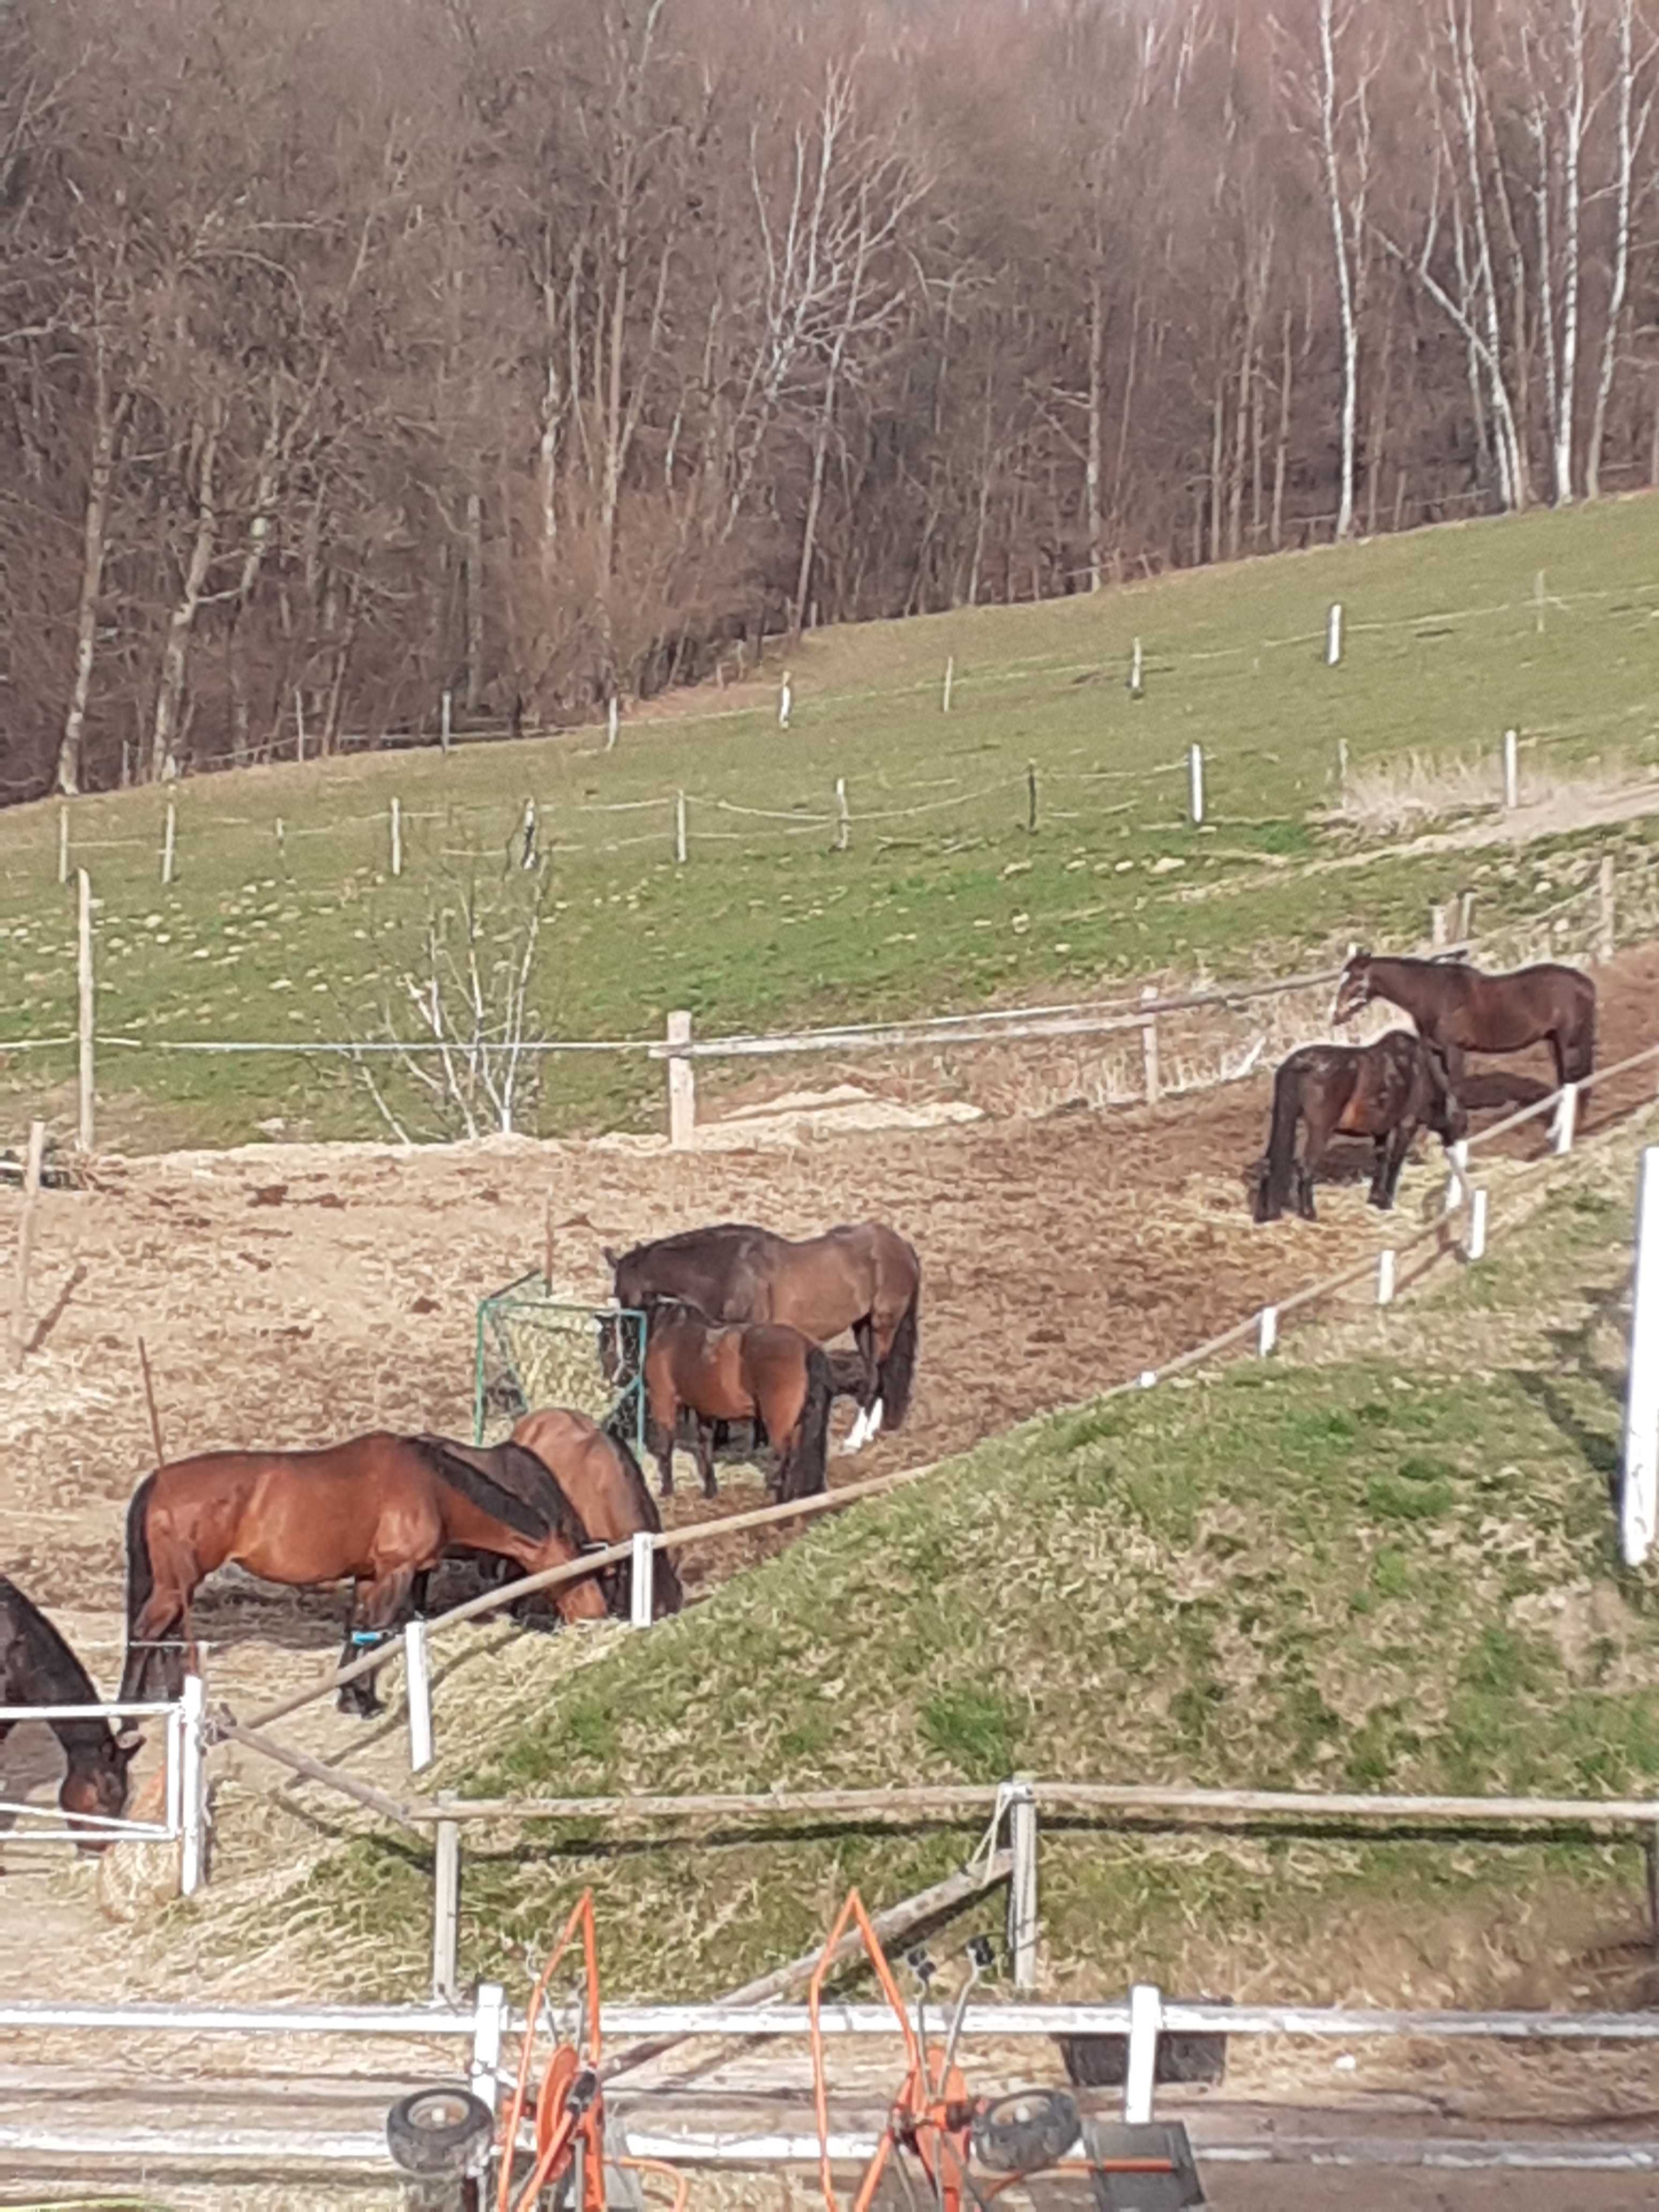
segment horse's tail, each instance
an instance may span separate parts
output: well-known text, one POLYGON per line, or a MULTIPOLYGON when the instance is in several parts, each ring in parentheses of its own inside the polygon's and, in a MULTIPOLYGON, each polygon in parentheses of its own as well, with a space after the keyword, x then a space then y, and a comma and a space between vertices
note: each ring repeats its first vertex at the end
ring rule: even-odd
POLYGON ((921 1281, 919 1265, 910 1299, 896 1327, 890 1349, 878 1369, 877 1387, 882 1405, 883 1429, 895 1431, 902 1427, 909 1409, 917 1352, 921 1281))
POLYGON ((137 1623, 154 1593, 155 1579, 148 1528, 148 1516, 156 1478, 154 1471, 143 1478, 131 1496, 126 1518, 127 1586, 126 1590, 127 1646, 118 1703, 137 1702, 152 1655, 148 1646, 136 1642, 137 1623))
POLYGON ((827 1489, 828 1435, 833 1394, 830 1359, 821 1346, 810 1346, 805 1356, 806 1390, 805 1400, 780 1477, 779 1492, 781 1501, 803 1498, 827 1489))
POLYGON ((1257 1194, 1254 1216, 1259 1223, 1278 1219, 1291 1200, 1297 1127, 1301 1108, 1301 1071, 1294 1054, 1281 1064, 1276 1071, 1269 1144, 1265 1173, 1257 1194))

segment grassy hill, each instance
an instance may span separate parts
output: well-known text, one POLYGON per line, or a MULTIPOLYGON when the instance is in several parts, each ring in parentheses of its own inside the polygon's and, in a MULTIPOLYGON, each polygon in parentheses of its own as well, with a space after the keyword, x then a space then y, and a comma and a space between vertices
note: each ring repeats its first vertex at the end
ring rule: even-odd
MULTIPOLYGON (((1593 1143, 1558 1193, 1483 1266, 1381 1317, 1336 1318, 1269 1363, 1244 1362, 1146 1394, 1077 1408, 995 1439, 902 1493, 811 1529, 782 1556, 643 1638, 523 1639, 439 1692, 440 1783, 471 1795, 871 1785, 921 1778, 990 1781, 1013 1771, 1121 1781, 1440 1792, 1651 1793, 1659 1778, 1659 1612, 1652 1573, 1620 1566, 1607 1493, 1619 1436, 1635 1146, 1629 1133, 1593 1143)), ((1111 1992, 1137 1973, 1176 1986, 1406 2002, 1524 2002, 1615 1993, 1595 1960, 1645 1959, 1639 1846, 1595 1838, 1115 1832, 1047 1820, 1042 1842, 1043 1980, 1052 1990, 1111 1992)), ((709 1995, 810 1946, 849 1880, 888 1901, 959 1864, 970 1838, 929 1827, 788 1829, 694 1838, 648 1828, 608 1845, 593 1830, 467 1831, 463 1965, 516 1978, 586 1882, 598 1890, 608 1986, 617 1993, 709 1995)), ((273 1898, 270 1865, 210 1891, 197 1919, 204 1955, 248 1955, 283 1931, 308 1980, 417 1989, 425 1966, 430 1872, 418 1849, 381 1835, 319 1844, 301 1839, 273 1898)), ((228 1842, 257 1817, 244 1796, 223 1824, 228 1842)))
MULTIPOLYGON (((1478 882, 1487 921, 1542 902, 1534 887, 1490 861, 1394 854, 1309 888, 1297 863, 1353 840, 1318 823, 1335 796, 1339 742, 1356 771, 1417 749, 1480 755, 1495 793, 1497 743, 1506 724, 1534 740, 1528 773, 1560 773, 1595 755, 1651 762, 1659 750, 1653 651, 1659 504, 1638 499, 1188 574, 1087 599, 863 626, 811 637, 794 658, 793 727, 776 727, 775 680, 630 721, 609 755, 599 733, 248 770, 179 787, 177 880, 158 883, 164 794, 152 788, 75 802, 70 841, 98 898, 101 1030, 136 1039, 316 1039, 364 1034, 417 948, 428 915, 476 878, 509 914, 516 877, 503 858, 529 798, 554 854, 554 914, 534 987, 545 1020, 567 1036, 659 1036, 666 1008, 690 1006, 705 1030, 949 1009, 1169 972, 1277 970, 1346 935, 1420 934, 1426 902, 1478 882), (1185 823, 1185 750, 1194 739, 1206 748, 1211 821, 1198 832, 1185 823), (1334 598, 1346 606, 1347 651, 1338 669, 1323 665, 1324 612, 1334 598), (1132 702, 1123 683, 1133 636, 1145 641, 1146 696, 1132 702), (673 793, 689 793, 689 860, 673 860, 673 793), (405 871, 390 877, 388 808, 403 808, 405 871), (854 816, 849 850, 834 849, 836 779, 854 816), (1028 763, 1038 775, 1038 827, 1028 829, 1028 763), (946 656, 956 672, 951 713, 939 711, 946 656)), ((334 1061, 265 1056, 222 1060, 148 1050, 106 1054, 106 1127, 131 1142, 245 1138, 274 1115, 293 1133, 374 1133, 380 1126, 357 1079, 334 1061)), ((49 802, 0 816, 0 1042, 64 1036, 74 1028, 73 892, 58 885, 58 807, 49 802)), ((639 1060, 557 1061, 539 1115, 548 1131, 658 1115, 659 1072, 639 1060)), ((15 1113, 71 1072, 66 1054, 0 1057, 15 1113)))

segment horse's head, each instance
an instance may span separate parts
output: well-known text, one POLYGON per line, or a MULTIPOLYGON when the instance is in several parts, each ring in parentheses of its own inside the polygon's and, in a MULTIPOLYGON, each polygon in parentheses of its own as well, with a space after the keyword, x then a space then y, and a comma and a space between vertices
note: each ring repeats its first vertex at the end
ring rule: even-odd
POLYGON ((638 1367, 637 1331, 631 1316, 618 1306, 598 1313, 596 1322, 598 1358, 605 1378, 614 1387, 633 1381, 638 1367))
POLYGON ((1370 974, 1371 953, 1351 944, 1348 957, 1340 974, 1331 1011, 1332 1022, 1340 1024, 1356 1017, 1375 995, 1375 986, 1370 974))
POLYGON ((1436 1045, 1424 1041, 1422 1049, 1430 1078, 1430 1106, 1426 1118, 1430 1127, 1447 1148, 1467 1139, 1469 1127, 1468 1113, 1452 1086, 1445 1056, 1436 1045))
MULTIPOLYGON (((88 1752, 74 1754, 59 1791, 58 1806, 73 1824, 76 1820, 106 1821, 119 1819, 125 1811, 129 1793, 129 1767, 143 1745, 143 1735, 136 1729, 127 1726, 117 1731, 100 1732, 97 1744, 88 1752)), ((93 1833, 77 1843, 78 1850, 88 1856, 100 1854, 113 1838, 109 1835, 93 1833)))

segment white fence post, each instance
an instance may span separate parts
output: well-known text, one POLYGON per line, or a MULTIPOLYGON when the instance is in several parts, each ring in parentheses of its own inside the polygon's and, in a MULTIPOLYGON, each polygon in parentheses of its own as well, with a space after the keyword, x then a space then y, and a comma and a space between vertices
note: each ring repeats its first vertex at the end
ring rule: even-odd
POLYGON ((1202 748, 1198 743, 1190 744, 1188 755, 1189 784, 1189 816, 1194 824, 1202 824, 1205 813, 1204 771, 1202 748))
POLYGON ((390 801, 390 868, 393 877, 400 876, 402 870, 402 841, 400 799, 394 795, 390 801))
POLYGON ((1484 1188, 1474 1188, 1470 1193, 1468 1228, 1465 1249, 1467 1260, 1471 1262, 1480 1261, 1485 1256, 1487 1236, 1488 1192, 1484 1188))
POLYGON ((846 793, 845 778, 838 777, 836 782, 836 799, 838 816, 836 838, 836 850, 847 851, 850 838, 850 817, 846 793))
POLYGON ((1506 809, 1514 809, 1519 803, 1518 780, 1518 733, 1513 728, 1505 730, 1503 739, 1503 766, 1504 804, 1506 809))
POLYGON ((453 693, 447 688, 441 696, 441 750, 447 757, 450 749, 453 724, 453 693))
POLYGON ((941 712, 948 714, 951 708, 954 668, 953 656, 947 655, 942 689, 941 712))
POLYGON ((173 878, 176 838, 176 802, 169 797, 166 808, 161 866, 161 881, 163 887, 170 885, 173 878))
POLYGON ((1395 1288, 1396 1255, 1394 1248, 1384 1248, 1378 1254, 1376 1285, 1376 1302, 1379 1306, 1393 1302, 1395 1288))
POLYGON ((431 1764, 434 1753, 428 1635, 426 1621, 411 1619, 404 1630, 404 1651, 410 1771, 418 1772, 431 1764))
POLYGON ((295 730, 295 763, 303 765, 305 762, 307 734, 304 716, 303 696, 301 687, 295 686, 294 693, 295 730))
POLYGON ((94 1065, 94 992, 90 881, 87 870, 77 869, 78 1123, 79 1149, 88 1154, 94 1150, 95 1081, 94 1065))
POLYGON ((1133 638, 1130 669, 1127 684, 1128 693, 1132 699, 1139 699, 1143 695, 1143 672, 1144 669, 1142 641, 1139 635, 1133 638))
POLYGON ((653 1619, 654 1564, 654 1537, 649 1529, 635 1531, 631 1537, 630 1580, 630 1625, 635 1628, 649 1628, 653 1619))
POLYGON ((501 1984, 488 1982, 480 1984, 477 1993, 474 2035, 469 2081, 472 2092, 494 2112, 497 2107, 499 2087, 498 2075, 501 2047, 509 2014, 505 1990, 501 1984))
POLYGON ((1556 1115, 1552 1130, 1553 1150, 1558 1157, 1571 1152, 1575 1137, 1578 1085, 1569 1082, 1562 1087, 1556 1115))
POLYGON ((607 752, 614 750, 617 740, 619 724, 619 702, 617 695, 613 691, 609 699, 607 708, 607 737, 605 749, 607 752))
POLYGON ((1330 604, 1328 614, 1325 659, 1327 666, 1334 666, 1339 664, 1342 656, 1343 612, 1341 602, 1330 604))
MULTIPOLYGON (((1156 1106, 1161 1095, 1158 1039, 1156 1016, 1149 1015, 1142 1018, 1141 1029, 1144 1085, 1146 1102, 1149 1106, 1156 1106)), ((1143 1003, 1156 1001, 1158 994, 1156 986, 1144 986, 1140 994, 1143 1003)))
POLYGON ((1613 856, 1610 853, 1603 855, 1599 866, 1597 959, 1602 965, 1611 962, 1616 951, 1616 929, 1614 894, 1615 868, 1613 856))
POLYGON ((696 1119, 695 1074, 691 1058, 674 1052, 672 1047, 690 1042, 692 1033, 692 1018, 690 1011, 678 1010, 667 1014, 666 1029, 668 1083, 669 1142, 672 1149, 687 1149, 693 1144, 696 1119))
POLYGON ((205 1875, 207 1813, 204 1747, 205 1691, 202 1676, 191 1673, 185 1677, 180 1711, 180 1831, 182 1842, 179 1885, 181 1895, 191 1896, 201 1885, 205 1875))
POLYGON ((1277 1346, 1279 1310, 1276 1305, 1267 1305, 1261 1309, 1258 1316, 1257 1340, 1258 1356, 1265 1358, 1271 1355, 1277 1346))
POLYGON ((687 858, 687 807, 685 793, 683 789, 677 792, 675 805, 675 860, 677 864, 684 866, 687 858))
POLYGON ((1158 2042, 1162 2016, 1162 1995, 1157 1985, 1136 1984, 1130 1990, 1130 2021, 1123 2094, 1123 2119, 1127 2124, 1146 2124, 1153 2118, 1158 2042))
POLYGON ((58 883, 66 885, 69 878, 70 827, 68 806, 60 803, 58 812, 58 883))
MULTIPOLYGON (((458 1994, 460 1829, 459 1821, 441 1819, 436 1824, 434 1848, 432 1992, 434 2002, 453 2003, 458 1994)), ((439 1803, 446 1802, 450 1793, 440 1793, 439 1803)))
POLYGON ((534 799, 526 799, 522 823, 522 846, 521 866, 527 870, 535 868, 537 858, 538 816, 534 799))
POLYGON ((1019 1776, 1006 1786, 1012 1866, 1008 1909, 1008 1944, 1015 1986, 1024 1990, 1036 1988, 1038 1924, 1037 1814, 1035 1796, 1030 1777, 1019 1776))
POLYGON ((790 673, 787 669, 782 675, 780 686, 778 707, 778 726, 782 729, 789 729, 793 699, 793 690, 790 673))
POLYGON ((1620 1493, 1620 1541, 1624 1562, 1634 1567, 1645 1560, 1653 1546, 1659 1509, 1659 1145, 1644 1147, 1640 1162, 1635 1227, 1634 1291, 1622 1452, 1620 1493))

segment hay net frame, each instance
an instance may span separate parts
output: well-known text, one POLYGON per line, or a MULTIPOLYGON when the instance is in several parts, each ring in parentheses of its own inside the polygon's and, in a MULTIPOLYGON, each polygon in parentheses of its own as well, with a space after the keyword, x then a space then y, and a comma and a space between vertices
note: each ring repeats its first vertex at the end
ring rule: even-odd
POLYGON ((643 1443, 643 1362, 647 1319, 640 1310, 576 1303, 533 1270, 479 1302, 476 1336, 474 1441, 480 1445, 501 1441, 526 1413, 552 1405, 573 1408, 604 1425, 613 1423, 639 1451, 643 1443), (619 1386, 608 1380, 600 1364, 599 1345, 600 1324, 614 1321, 621 1327, 631 1380, 619 1386))

